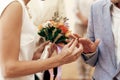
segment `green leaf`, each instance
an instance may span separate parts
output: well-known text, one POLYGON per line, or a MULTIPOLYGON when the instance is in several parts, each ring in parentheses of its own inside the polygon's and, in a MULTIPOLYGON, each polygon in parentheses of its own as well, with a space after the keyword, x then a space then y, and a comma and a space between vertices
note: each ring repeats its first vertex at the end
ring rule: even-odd
MULTIPOLYGON (((51 42, 55 42, 54 41, 57 37, 60 33, 61 34, 61 30, 60 29, 53 26, 49 26, 45 28, 44 28, 38 32, 39 35, 45 38, 46 41, 50 40, 51 42)), ((63 35, 59 38, 58 39, 55 43, 58 44, 56 43, 61 43, 61 42, 66 44, 67 42, 66 43, 67 36, 66 38, 64 34, 62 34, 63 35)))
POLYGON ((68 38, 64 36, 64 35, 60 37, 55 43, 57 44, 58 43, 62 43, 67 44, 66 39, 68 38))
POLYGON ((61 30, 57 28, 56 29, 55 33, 54 31, 53 40, 58 36, 59 33, 60 35, 61 31, 61 30))

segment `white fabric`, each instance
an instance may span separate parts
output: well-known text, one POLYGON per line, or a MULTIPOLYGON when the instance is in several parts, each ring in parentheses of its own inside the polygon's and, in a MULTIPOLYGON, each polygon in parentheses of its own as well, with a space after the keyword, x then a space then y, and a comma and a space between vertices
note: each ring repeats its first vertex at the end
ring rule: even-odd
POLYGON ((43 0, 45 1, 39 0, 31 0, 28 4, 29 9, 28 7, 28 9, 32 18, 31 18, 36 26, 41 25, 39 24, 43 23, 48 20, 52 19, 52 17, 53 17, 55 12, 58 11, 59 15, 64 17, 65 15, 64 5, 65 6, 64 4, 64 0, 43 0))
POLYGON ((119 65, 120 61, 120 9, 118 8, 114 5, 113 6, 112 19, 112 28, 115 42, 115 46, 116 56, 117 60, 116 58, 117 62, 117 65, 119 65))
POLYGON ((2 13, 6 7, 12 0, 0 0, 0 4, 1 2, 0 7, 0 16, 2 13))
MULTIPOLYGON (((20 51, 19 60, 22 61, 28 61, 32 60, 33 54, 35 47, 35 37, 37 34, 37 30, 30 20, 26 9, 24 4, 23 0, 16 0, 20 2, 23 8, 23 18, 22 27, 21 36, 20 51)), ((5 9, 11 2, 16 1, 14 0, 0 0, 0 17, 2 13, 5 9)), ((6 80, 34 80, 34 75, 29 75, 27 76, 14 78, 8 79, 6 80)), ((5 80, 3 79, 2 78, 2 74, 0 74, 0 80, 5 80)))

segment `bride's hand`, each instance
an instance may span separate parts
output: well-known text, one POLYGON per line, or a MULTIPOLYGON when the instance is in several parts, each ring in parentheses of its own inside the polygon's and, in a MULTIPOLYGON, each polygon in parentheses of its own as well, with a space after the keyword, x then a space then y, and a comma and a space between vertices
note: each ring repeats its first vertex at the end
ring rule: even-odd
POLYGON ((61 52, 60 56, 61 58, 60 57, 60 62, 63 64, 69 63, 75 61, 79 56, 80 58, 80 54, 83 52, 83 48, 82 44, 79 43, 77 39, 73 40, 71 40, 68 44, 64 46, 61 52), (78 45, 78 46, 77 47, 77 45, 78 45))
POLYGON ((40 45, 36 50, 34 53, 33 57, 33 61, 34 60, 40 59, 40 57, 45 47, 45 46, 49 44, 49 41, 45 42, 44 42, 41 44, 40 45))
POLYGON ((53 43, 51 43, 49 48, 48 49, 49 54, 48 58, 51 57, 52 57, 58 54, 57 47, 57 45, 53 43))

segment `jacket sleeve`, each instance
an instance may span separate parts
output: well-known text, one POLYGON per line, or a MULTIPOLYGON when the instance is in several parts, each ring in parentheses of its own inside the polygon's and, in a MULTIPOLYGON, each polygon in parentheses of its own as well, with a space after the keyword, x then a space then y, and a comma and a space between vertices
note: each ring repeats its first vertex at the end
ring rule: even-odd
MULTIPOLYGON (((95 17, 93 13, 94 12, 93 5, 91 7, 91 11, 89 20, 87 33, 87 37, 94 42, 95 40, 94 28, 93 17, 94 16, 95 17)), ((98 54, 99 56, 98 50, 98 48, 95 53, 95 55, 94 53, 91 57, 87 58, 87 57, 84 53, 81 55, 84 61, 88 64, 92 66, 95 66, 98 60, 98 54)))

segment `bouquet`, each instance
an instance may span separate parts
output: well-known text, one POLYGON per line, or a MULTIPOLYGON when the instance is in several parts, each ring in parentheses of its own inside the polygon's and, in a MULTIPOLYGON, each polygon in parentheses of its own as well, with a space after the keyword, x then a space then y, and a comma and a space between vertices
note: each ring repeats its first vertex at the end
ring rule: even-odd
POLYGON ((55 13, 54 18, 53 16, 52 20, 47 21, 43 24, 42 24, 37 28, 39 29, 38 34, 41 36, 47 41, 49 40, 51 42, 56 44, 61 43, 67 44, 65 43, 67 43, 66 40, 66 38, 67 40, 70 33, 70 31, 66 22, 68 20, 65 16, 65 18, 59 17, 57 13, 55 13))
MULTIPOLYGON (((59 17, 58 13, 57 12, 54 14, 54 18, 53 16, 52 19, 45 22, 46 23, 40 24, 40 26, 38 28, 38 34, 43 37, 46 41, 49 41, 56 44, 61 43, 67 44, 66 39, 68 39, 68 37, 71 33, 71 32, 68 27, 68 24, 66 22, 68 19, 66 17, 62 18, 64 17, 59 17)), ((41 56, 43 57, 41 58, 46 59, 48 56, 47 52, 44 52, 46 53, 41 56)), ((48 47, 46 49, 50 46, 49 45, 45 47, 48 47)), ((45 51, 47 51, 47 50, 43 50, 45 51)))
MULTIPOLYGON (((68 27, 69 27, 67 23, 66 23, 68 19, 66 17, 62 18, 64 17, 59 17, 58 13, 57 12, 54 14, 54 18, 53 16, 52 19, 45 22, 46 23, 40 24, 40 26, 38 28, 38 34, 43 37, 46 41, 49 41, 56 44, 62 43, 63 44, 67 44, 66 39, 68 39, 68 37, 71 33, 71 32, 68 27)), ((41 56, 41 59, 45 59, 48 58, 48 54, 49 56, 48 52, 48 48, 51 46, 47 45, 44 50, 41 56)), ((57 74, 57 68, 54 68, 54 80, 55 80, 55 78, 57 74)))

